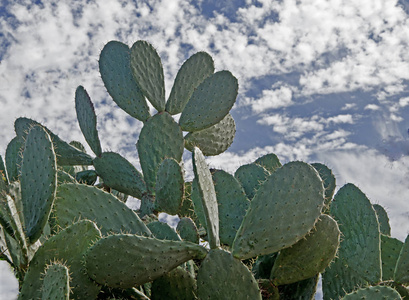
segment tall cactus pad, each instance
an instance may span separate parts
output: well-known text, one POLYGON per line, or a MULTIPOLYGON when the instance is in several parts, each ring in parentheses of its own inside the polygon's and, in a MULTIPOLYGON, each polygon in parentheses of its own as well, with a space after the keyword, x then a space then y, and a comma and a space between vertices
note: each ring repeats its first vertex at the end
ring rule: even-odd
POLYGON ((384 281, 389 280, 393 280, 397 261, 399 257, 403 244, 400 240, 381 234, 381 247, 382 269, 382 280, 384 281))
POLYGON ((18 180, 19 172, 19 168, 21 165, 22 158, 22 154, 21 151, 24 145, 24 142, 22 137, 18 136, 15 136, 9 143, 6 149, 6 153, 5 156, 8 178, 10 182, 12 182, 18 180))
POLYGON ((197 288, 196 281, 192 275, 181 267, 177 267, 168 273, 157 279, 152 283, 151 298, 153 300, 167 300, 171 299, 186 300, 193 300, 197 299, 195 295, 197 294, 197 288))
POLYGON ((79 219, 86 219, 94 221, 100 227, 103 234, 111 232, 119 233, 126 232, 143 235, 150 235, 150 232, 134 211, 129 208, 122 202, 112 195, 92 186, 68 183, 59 186, 57 192, 57 197, 54 208, 54 218, 57 225, 64 228, 73 222, 79 219))
POLYGON ((234 300, 239 299, 247 299, 251 300, 262 299, 257 282, 251 273, 241 261, 233 257, 230 253, 220 249, 212 249, 209 253, 200 266, 197 277, 198 293, 199 299, 230 299, 234 300))
POLYGON ((161 212, 165 212, 171 215, 176 215, 178 212, 182 204, 184 193, 184 184, 183 171, 181 167, 177 161, 171 158, 168 158, 163 161, 160 166, 157 173, 156 188, 156 196, 155 200, 156 210, 161 212))
POLYGON ((242 187, 235 177, 224 171, 220 170, 214 170, 212 173, 218 205, 220 228, 220 241, 224 244, 231 246, 248 208, 250 203, 246 196, 242 187))
POLYGON ((163 112, 154 116, 147 121, 141 131, 137 145, 137 148, 142 169, 145 181, 150 192, 154 192, 156 179, 157 170, 164 159, 168 158, 172 158, 179 162, 181 161, 182 156, 184 149, 184 143, 183 134, 179 126, 167 112, 163 112))
POLYGON ((348 268, 352 270, 364 279, 372 283, 378 283, 381 279, 381 262, 380 239, 379 226, 376 214, 368 198, 357 187, 352 184, 346 184, 339 190, 335 196, 330 209, 331 214, 338 223, 343 236, 339 251, 339 258, 344 260, 348 266, 348 268))
POLYGON ((180 236, 184 241, 188 241, 197 244, 199 243, 199 236, 197 228, 194 222, 191 218, 186 217, 182 217, 179 222, 177 226, 176 230, 180 236))
POLYGON ((288 284, 304 280, 310 278, 323 271, 335 257, 340 241, 340 233, 338 225, 334 219, 327 215, 322 215, 309 235, 292 246, 288 248, 281 250, 276 260, 271 273, 271 279, 278 285, 288 284))
POLYGON ((238 83, 236 78, 228 71, 220 71, 207 78, 196 88, 187 104, 186 105, 181 115, 179 123, 183 130, 191 132, 202 130, 207 128, 221 121, 228 113, 234 104, 238 93, 238 83))
POLYGON ((160 112, 165 111, 165 98, 164 75, 161 60, 157 52, 152 45, 145 41, 136 41, 131 48, 131 68, 135 79, 143 93, 153 106, 160 112))
POLYGON ((58 165, 62 166, 71 165, 73 166, 78 165, 92 165, 92 159, 89 155, 73 146, 70 145, 61 139, 47 128, 39 123, 33 120, 26 118, 22 117, 17 119, 14 124, 16 133, 18 137, 25 138, 31 127, 38 125, 42 126, 49 135, 53 143, 55 152, 57 157, 57 161, 58 165))
POLYGON ((281 167, 282 165, 276 155, 272 153, 268 154, 267 154, 257 159, 254 163, 260 165, 265 168, 268 172, 272 173, 276 171, 275 170, 281 167))
POLYGON ((74 224, 48 239, 38 250, 34 256, 26 273, 19 297, 20 300, 29 299, 39 299, 41 296, 41 288, 42 282, 40 279, 47 265, 56 260, 60 261, 64 261, 71 274, 72 299, 96 299, 101 287, 96 284, 86 275, 85 268, 83 264, 83 256, 85 252, 93 242, 101 237, 99 230, 93 222, 83 220, 74 224))
POLYGON ((165 240, 161 240, 133 235, 111 235, 100 240, 90 248, 86 255, 86 266, 88 275, 98 283, 107 285, 111 287, 128 288, 134 287, 156 279, 175 268, 181 264, 192 259, 203 259, 207 254, 207 250, 201 246, 186 242, 181 242, 165 240), (105 257, 110 257, 109 261, 105 257))
POLYGON ((355 291, 349 294, 342 298, 344 300, 350 300, 371 299, 380 299, 395 300, 402 299, 398 292, 392 288, 385 286, 371 286, 373 287, 362 288, 355 291))
POLYGON ((197 217, 196 222, 197 220, 196 224, 200 224, 204 228, 206 228, 206 218, 202 202, 203 202, 199 187, 197 178, 194 178, 192 184, 190 199, 191 199, 194 215, 195 216, 197 217))
POLYGON ((178 72, 168 100, 166 104, 166 111, 173 115, 182 112, 186 104, 189 100, 195 88, 206 78, 213 74, 214 70, 214 62, 210 55, 205 52, 198 52, 190 57, 182 66, 178 72))
POLYGON ((319 163, 313 163, 312 165, 318 172, 324 183, 325 193, 325 204, 327 208, 328 209, 329 209, 329 205, 333 198, 336 187, 336 181, 335 177, 332 172, 333 171, 326 166, 326 165, 319 163))
POLYGON ((55 197, 57 182, 57 172, 56 159, 53 146, 50 137, 42 127, 38 126, 34 126, 30 130, 26 138, 21 169, 21 175, 20 179, 21 185, 21 193, 24 215, 24 227, 26 234, 30 241, 30 243, 34 243, 40 236, 44 227, 48 220, 55 197))
POLYGON ((324 189, 321 179, 315 169, 311 166, 302 162, 292 162, 285 165, 270 175, 267 179, 260 187, 257 193, 251 202, 250 207, 235 238, 233 245, 233 255, 238 258, 245 259, 260 255, 272 253, 288 247, 302 239, 312 228, 320 215, 324 200, 324 189))
POLYGON ((46 268, 42 286, 42 295, 41 300, 69 300, 70 289, 69 284, 70 279, 69 276, 69 272, 68 268, 64 265, 60 263, 54 263, 46 268))
POLYGON ((193 153, 193 168, 195 176, 197 180, 198 185, 198 189, 201 197, 203 210, 206 220, 206 227, 209 240, 209 243, 211 250, 220 246, 219 231, 219 221, 218 206, 215 189, 213 184, 212 177, 204 157, 201 151, 196 146, 193 153))
POLYGON ((77 117, 78 122, 81 130, 88 144, 96 156, 100 156, 102 152, 97 130, 96 126, 97 122, 93 103, 92 103, 90 98, 84 87, 80 86, 76 89, 75 98, 75 105, 77 117))
POLYGON ((208 128, 199 131, 188 133, 185 137, 185 146, 189 151, 193 151, 193 147, 196 146, 202 151, 204 155, 209 156, 214 156, 224 152, 228 149, 233 142, 236 130, 235 123, 233 118, 229 113, 220 122, 208 128))
POLYGON ((152 233, 153 236, 158 239, 162 240, 166 240, 181 241, 181 239, 179 235, 175 232, 175 230, 166 223, 158 221, 155 221, 148 224, 147 225, 147 226, 152 233))
POLYGON ((129 47, 122 43, 115 41, 111 41, 105 45, 100 55, 99 64, 99 68, 102 79, 108 92, 111 96, 116 104, 131 116, 139 120, 144 122, 150 117, 149 108, 141 90, 138 86, 133 77, 131 67, 131 56, 129 47))
POLYGON ((409 282, 409 235, 408 235, 402 248, 399 257, 397 261, 396 266, 394 277, 394 280, 399 283, 407 285, 409 282))
POLYGON ((105 184, 112 188, 131 196, 141 199, 143 195, 147 193, 147 189, 141 173, 127 160, 118 153, 110 152, 104 152, 100 157, 96 157, 93 162, 96 172, 103 180, 105 184))
POLYGON ((267 178, 271 174, 263 167, 255 163, 251 163, 253 164, 248 164, 240 166, 235 172, 235 176, 240 183, 243 187, 246 194, 249 200, 252 200, 260 186, 267 178))
POLYGON ((291 300, 310 300, 315 299, 314 295, 315 296, 319 279, 319 274, 312 277, 301 281, 286 285, 282 285, 278 287, 280 296, 280 299, 291 300))
POLYGON ((381 205, 377 204, 373 204, 373 208, 374 208, 378 218, 378 220, 380 227, 380 232, 385 235, 390 236, 391 236, 391 228, 389 222, 389 218, 386 211, 385 210, 381 205))

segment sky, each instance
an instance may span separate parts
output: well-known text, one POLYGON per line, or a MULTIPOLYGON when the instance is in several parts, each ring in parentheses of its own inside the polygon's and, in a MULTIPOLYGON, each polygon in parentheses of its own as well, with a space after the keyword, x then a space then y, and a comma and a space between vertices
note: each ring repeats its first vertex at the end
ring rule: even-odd
MULTIPOLYGON (((231 147, 222 155, 207 158, 209 165, 232 173, 241 165, 252 162, 261 155, 274 152, 283 163, 295 160, 324 163, 332 169, 337 179, 337 189, 350 182, 359 187, 373 203, 385 206, 391 220, 392 236, 404 240, 409 230, 409 2, 390 0, 262 0, 258 1, 242 0, 227 1, 209 0, 188 1, 172 0, 123 1, 119 0, 92 1, 80 0, 52 1, 0 0, 0 155, 4 156, 7 144, 15 135, 13 127, 14 120, 21 116, 32 118, 43 124, 66 141, 77 140, 86 144, 76 121, 74 98, 76 86, 83 85, 94 103, 98 121, 98 128, 103 150, 118 152, 139 167, 135 146, 142 123, 130 117, 116 106, 106 91, 98 71, 99 53, 108 41, 117 40, 132 46, 136 40, 147 40, 157 49, 164 67, 166 91, 168 96, 177 72, 185 60, 198 51, 206 51, 214 58, 216 71, 230 70, 239 80, 239 94, 232 112, 237 128, 236 137, 231 147)), ((0 299, 11 299, 16 286, 1 263, 1 276, 8 277, 6 283, 0 286, 0 299)), ((189 168, 189 153, 185 157, 189 168)))

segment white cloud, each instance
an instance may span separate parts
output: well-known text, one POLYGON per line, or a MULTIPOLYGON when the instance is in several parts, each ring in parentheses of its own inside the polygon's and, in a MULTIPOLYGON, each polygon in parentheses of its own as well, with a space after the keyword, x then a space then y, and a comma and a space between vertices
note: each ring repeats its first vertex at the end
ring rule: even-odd
POLYGON ((378 105, 374 104, 369 104, 365 106, 364 110, 370 110, 375 111, 380 110, 380 107, 378 105))
POLYGON ((400 99, 399 100, 399 106, 401 107, 405 107, 409 105, 409 97, 405 97, 400 99))
POLYGON ((293 93, 291 88, 285 85, 278 88, 272 88, 267 90, 263 90, 261 95, 258 99, 251 98, 247 98, 241 102, 242 104, 251 106, 253 112, 258 113, 264 112, 270 109, 277 109, 287 107, 293 105, 292 97, 293 93))
POLYGON ((331 117, 327 119, 327 123, 332 123, 339 124, 341 123, 352 124, 354 123, 353 116, 349 114, 345 114, 347 115, 339 115, 332 117, 331 117))

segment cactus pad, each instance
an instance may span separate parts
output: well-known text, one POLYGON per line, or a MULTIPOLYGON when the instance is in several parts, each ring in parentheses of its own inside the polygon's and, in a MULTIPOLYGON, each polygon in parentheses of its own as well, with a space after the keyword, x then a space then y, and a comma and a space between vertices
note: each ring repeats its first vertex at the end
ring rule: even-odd
POLYGON ((6 149, 5 159, 6 163, 8 178, 10 182, 12 182, 18 180, 19 172, 19 167, 21 166, 22 156, 21 151, 24 145, 24 142, 22 138, 23 137, 15 136, 9 143, 6 149))
POLYGON ((220 122, 208 128, 199 131, 188 133, 185 137, 185 146, 189 151, 193 151, 194 146, 198 147, 202 151, 204 155, 209 156, 213 156, 222 153, 228 149, 233 142, 236 130, 235 123, 233 117, 228 113, 220 122))
POLYGON ((279 291, 280 299, 291 300, 310 300, 315 299, 314 295, 315 296, 319 279, 319 274, 307 279, 290 284, 278 286, 279 291))
POLYGON ((54 218, 57 225, 63 228, 75 221, 79 219, 86 219, 94 221, 100 227, 103 234, 111 232, 119 233, 126 232, 143 235, 150 235, 150 231, 139 218, 136 213, 129 208, 122 202, 114 196, 95 187, 81 184, 77 184, 68 183, 59 186, 57 192, 57 198, 55 202, 54 213, 54 218))
POLYGON ((244 259, 275 252, 292 245, 304 237, 312 228, 320 215, 324 200, 324 189, 321 179, 315 169, 311 166, 302 162, 291 162, 272 173, 260 187, 257 193, 253 199, 234 240, 232 253, 236 258, 244 259), (292 214, 287 214, 288 210, 292 214))
POLYGON ((384 281, 389 280, 393 280, 397 261, 400 253, 404 243, 397 239, 381 234, 381 247, 382 269, 382 280, 384 281))
POLYGON ((179 235, 175 232, 175 230, 166 223, 158 221, 155 221, 148 224, 147 225, 148 229, 151 231, 153 236, 158 239, 162 240, 166 240, 181 241, 181 239, 179 235))
POLYGON ((179 222, 177 226, 176 230, 181 238, 185 241, 188 241, 197 244, 199 243, 199 236, 197 228, 194 222, 191 218, 186 217, 182 217, 179 222))
POLYGON ((350 300, 371 299, 378 300, 376 299, 382 300, 380 299, 395 300, 402 299, 398 292, 392 288, 385 286, 370 286, 372 287, 362 288, 357 290, 349 294, 348 294, 341 299, 346 300, 350 300))
POLYGON ((164 75, 161 60, 157 52, 152 45, 145 41, 136 41, 131 48, 131 67, 134 78, 146 97, 159 113, 165 110, 165 98, 164 75))
POLYGON ((380 227, 380 232, 385 235, 390 236, 391 236, 391 228, 389 222, 389 218, 386 211, 385 210, 381 205, 377 204, 373 204, 373 208, 374 208, 378 218, 378 220, 380 227))
POLYGON ((46 268, 42 286, 42 295, 41 300, 69 300, 70 289, 69 284, 70 279, 69 276, 69 272, 68 268, 64 265, 60 263, 54 263, 46 268))
POLYGON ((281 167, 282 165, 279 160, 277 156, 273 153, 269 153, 257 159, 254 163, 260 165, 265 168, 268 172, 272 173, 276 171, 275 170, 281 167))
POLYGON ((183 110, 179 123, 183 130, 191 132, 202 130, 207 128, 221 121, 228 113, 234 104, 235 103, 238 91, 238 85, 237 80, 229 71, 220 71, 206 78, 194 91, 190 99, 183 110))
POLYGON ((100 156, 102 152, 97 130, 96 126, 97 122, 93 103, 92 103, 90 98, 84 87, 80 86, 76 89, 75 98, 75 106, 77 115, 77 119, 81 130, 88 144, 96 156, 100 156))
POLYGON ((190 57, 181 67, 178 72, 168 100, 166 104, 166 111, 173 115, 182 112, 186 104, 189 100, 195 88, 206 78, 214 73, 214 62, 210 55, 205 52, 198 52, 190 57))
POLYGON ((251 300, 262 299, 258 285, 252 274, 241 261, 233 257, 230 253, 220 249, 212 249, 202 263, 199 269, 197 277, 198 293, 199 299, 230 299, 234 300, 239 299, 247 299, 251 300))
POLYGON ((157 279, 181 264, 192 259, 203 259, 207 254, 207 250, 201 246, 186 242, 164 240, 160 240, 134 235, 122 235, 111 235, 100 240, 90 248, 86 254, 86 266, 88 275, 98 283, 107 285, 111 287, 130 288, 157 279), (112 258, 107 261, 106 257, 112 258))
POLYGON ((96 157, 93 162, 97 174, 103 179, 104 183, 110 187, 126 194, 131 195, 139 199, 148 191, 142 175, 132 164, 118 153, 110 152, 104 152, 100 157, 96 157))
POLYGON ((208 168, 207 164, 203 155, 201 151, 195 146, 192 158, 193 160, 193 168, 195 176, 197 181, 204 214, 206 219, 206 228, 209 240, 209 243, 211 250, 220 246, 219 233, 219 222, 218 205, 214 186, 211 174, 208 168))
POLYGON ((139 139, 137 144, 137 148, 142 169, 145 181, 150 192, 155 192, 156 173, 163 160, 167 158, 172 158, 179 162, 181 161, 184 148, 184 143, 183 134, 180 128, 170 115, 166 112, 155 115, 149 119, 145 124, 140 133, 139 139))
POLYGON ((214 182, 216 195, 218 204, 220 233, 220 241, 224 244, 231 246, 248 208, 250 203, 246 196, 242 187, 235 177, 224 171, 220 170, 214 170, 212 173, 212 177, 214 182))
POLYGON ((408 273, 409 267, 409 235, 408 235, 402 248, 398 259, 396 265, 394 276, 394 280, 398 283, 405 284, 406 286, 409 282, 409 271, 408 273))
POLYGON ((181 267, 177 267, 168 273, 157 279, 152 283, 151 298, 153 300, 167 300, 171 299, 186 300, 193 300, 197 299, 195 295, 197 294, 197 288, 196 281, 192 275, 181 267))
POLYGON ((270 174, 265 168, 260 165, 255 163, 243 165, 236 170, 235 175, 237 179, 242 185, 247 196, 249 200, 252 200, 260 186, 266 179, 270 174))
POLYGON ((30 243, 34 243, 40 236, 44 227, 48 220, 55 197, 57 182, 57 172, 56 159, 52 143, 49 134, 40 126, 33 126, 30 130, 26 138, 21 169, 21 175, 20 179, 21 185, 21 196, 23 205, 24 217, 24 227, 26 235, 29 239, 30 243))
POLYGON ((271 272, 271 278, 277 285, 290 284, 310 278, 323 271, 335 257, 340 241, 340 232, 336 221, 328 215, 321 215, 315 226, 307 236, 292 246, 288 248, 281 250, 276 260, 273 268, 271 272))
POLYGON ((319 163, 315 163, 311 164, 318 172, 323 181, 325 190, 325 204, 328 211, 330 203, 332 200, 336 187, 336 181, 335 177, 332 172, 333 171, 326 166, 326 165, 319 163))
POLYGON ((102 79, 108 92, 111 96, 116 104, 131 116, 139 120, 144 122, 150 117, 149 108, 141 90, 133 78, 131 67, 131 52, 128 46, 122 43, 115 41, 111 41, 105 45, 100 55, 99 64, 99 68, 102 79))
POLYGON ((184 184, 183 171, 181 167, 177 161, 171 158, 167 158, 161 163, 157 172, 156 187, 155 185, 156 191, 155 206, 157 211, 161 212, 165 212, 171 215, 176 215, 178 212, 182 204, 184 193, 184 184))
POLYGON ((85 252, 92 243, 101 236, 99 231, 93 222, 83 220, 74 224, 48 239, 37 251, 32 260, 24 279, 19 299, 39 299, 41 296, 41 275, 44 271, 46 266, 55 260, 64 261, 69 269, 71 275, 72 299, 95 299, 100 290, 100 286, 95 283, 86 275, 83 263, 83 256, 85 252))

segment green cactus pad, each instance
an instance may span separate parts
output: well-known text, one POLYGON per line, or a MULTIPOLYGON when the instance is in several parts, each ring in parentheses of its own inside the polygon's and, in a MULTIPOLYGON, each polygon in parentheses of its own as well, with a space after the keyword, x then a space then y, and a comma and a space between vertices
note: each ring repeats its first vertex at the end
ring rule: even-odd
POLYGON ((57 190, 57 198, 54 207, 54 218, 57 226, 64 228, 73 222, 79 219, 86 219, 94 221, 99 227, 104 235, 110 232, 120 233, 123 232, 150 236, 150 232, 134 211, 129 208, 122 202, 112 195, 92 186, 68 183, 59 186, 57 190))
POLYGON ((260 165, 255 163, 250 164, 242 165, 235 171, 235 176, 240 183, 243 187, 246 194, 249 200, 252 200, 257 191, 262 184, 267 178, 270 174, 265 168, 260 165))
POLYGON ((271 279, 278 285, 290 284, 310 278, 323 271, 335 257, 340 241, 340 233, 338 225, 334 219, 327 215, 321 215, 311 232, 306 237, 290 247, 280 251, 271 272, 271 279))
POLYGON ((278 287, 280 296, 280 299, 291 300, 313 300, 316 293, 319 278, 319 274, 307 279, 290 284, 285 285, 281 285, 278 287))
POLYGON ((386 211, 385 210, 381 205, 377 204, 373 204, 373 207, 377 215, 379 224, 380 226, 380 232, 385 235, 390 236, 391 236, 391 228, 389 222, 389 218, 386 211))
POLYGON ((203 259, 207 254, 207 250, 201 246, 186 242, 162 240, 134 235, 111 235, 100 240, 90 248, 86 254, 86 266, 88 275, 97 282, 111 287, 130 288, 136 286, 155 280, 183 263, 193 259, 203 259), (112 258, 107 261, 106 257, 112 258))
POLYGON ((311 164, 318 172, 323 181, 325 190, 325 204, 328 211, 330 203, 332 200, 336 187, 336 179, 332 172, 333 171, 326 166, 326 165, 319 163, 314 163, 312 164, 311 164))
POLYGON ((235 177, 224 171, 220 170, 214 170, 212 173, 218 205, 220 234, 220 241, 224 244, 231 246, 248 208, 250 204, 249 200, 248 200, 242 187, 235 177))
POLYGON ((155 209, 160 212, 165 212, 171 215, 176 215, 178 212, 182 204, 184 193, 184 182, 183 171, 179 163, 175 159, 169 158, 164 160, 160 165, 157 172, 156 187, 155 209))
POLYGON ((134 78, 141 89, 143 93, 158 112, 161 112, 165 110, 165 98, 164 75, 161 60, 157 52, 152 45, 145 41, 140 40, 134 43, 131 49, 131 67, 134 78))
POLYGON ((378 283, 381 279, 381 262, 380 239, 379 226, 376 214, 369 200, 364 193, 352 184, 346 184, 339 190, 335 196, 330 209, 331 214, 338 223, 343 236, 338 255, 347 263, 348 267, 364 279, 372 283, 378 283))
POLYGON ((154 192, 156 179, 157 170, 164 159, 168 158, 172 158, 179 162, 181 161, 182 156, 184 149, 184 143, 183 134, 179 126, 167 112, 163 112, 154 116, 147 121, 141 131, 137 144, 137 148, 142 169, 145 181, 150 192, 154 192))
POLYGON ((342 299, 345 300, 357 300, 364 299, 379 300, 383 299, 394 300, 402 299, 398 292, 392 288, 385 286, 370 286, 372 287, 362 288, 357 290, 344 296, 342 299))
POLYGON ((381 234, 381 247, 382 269, 382 281, 390 280, 394 280, 394 274, 398 257, 400 253, 403 246, 403 242, 395 238, 381 234))
POLYGON ((102 152, 99 138, 97 128, 96 129, 97 122, 95 113, 94 106, 87 92, 83 86, 78 86, 76 90, 75 97, 75 106, 77 117, 78 122, 81 130, 89 146, 96 156, 100 156, 102 152))
POLYGON ((134 118, 144 122, 150 117, 149 108, 141 90, 138 86, 133 77, 131 67, 131 52, 128 46, 118 41, 111 41, 106 44, 101 52, 99 62, 99 68, 102 79, 108 92, 118 106, 134 118))
POLYGON ((192 188, 191 197, 192 204, 194 211, 196 217, 197 215, 197 220, 196 224, 200 225, 204 228, 206 228, 206 218, 202 202, 203 202, 199 187, 197 178, 194 178, 192 184, 192 188))
POLYGON ((233 142, 236 130, 235 123, 233 117, 228 113, 220 122, 208 128, 199 131, 188 133, 185 137, 185 146, 189 151, 193 151, 194 146, 198 147, 202 151, 204 155, 209 156, 214 156, 224 152, 228 149, 233 142))
POLYGON ((6 163, 8 178, 9 181, 12 182, 18 180, 19 172, 19 167, 21 166, 22 156, 22 152, 21 154, 22 149, 24 146, 24 140, 21 138, 23 137, 15 136, 9 143, 6 149, 5 159, 6 163))
POLYGON ((27 134, 32 126, 39 125, 43 127, 50 136, 53 143, 58 165, 64 166, 68 165, 72 166, 79 165, 92 165, 92 157, 75 147, 70 145, 62 140, 56 135, 49 130, 49 129, 37 122, 28 118, 20 117, 14 123, 16 135, 20 137, 25 138, 27 134))
POLYGON ((195 89, 202 81, 214 73, 214 63, 212 57, 205 52, 198 52, 185 61, 181 68, 179 70, 176 77, 168 100, 166 104, 166 111, 173 115, 176 114, 181 113, 186 105, 195 89))
POLYGON ((191 218, 186 217, 182 217, 179 222, 177 226, 176 230, 181 238, 185 241, 188 241, 197 244, 199 243, 199 236, 197 228, 194 222, 191 218))
POLYGON ((83 256, 85 252, 93 242, 101 237, 99 230, 93 222, 84 220, 70 226, 51 237, 38 249, 30 263, 28 270, 25 276, 19 297, 20 300, 29 299, 39 299, 41 296, 41 290, 42 282, 40 279, 47 265, 56 260, 64 262, 69 269, 71 277, 72 299, 96 299, 101 287, 95 283, 86 275, 85 268, 83 264, 83 256))
POLYGON ((230 299, 234 300, 239 299, 247 299, 251 300, 262 299, 258 285, 252 274, 244 264, 239 260, 233 257, 230 253, 220 249, 212 249, 203 261, 198 271, 197 277, 198 295, 199 299, 230 299))
POLYGON ((60 169, 58 169, 57 172, 57 184, 59 185, 65 183, 75 183, 76 181, 77 180, 68 173, 60 169))
POLYGON ((44 227, 47 222, 50 215, 55 196, 57 183, 57 171, 56 158, 54 152, 54 148, 49 135, 41 126, 33 126, 30 130, 26 138, 21 169, 21 175, 20 179, 21 185, 21 197, 23 206, 24 218, 24 227, 26 235, 29 239, 30 243, 34 243, 41 235, 44 227))
POLYGON ((181 128, 185 131, 193 132, 205 129, 219 122, 227 115, 234 104, 235 103, 238 91, 238 83, 236 78, 228 71, 220 71, 206 78, 194 91, 191 97, 182 112, 179 122, 181 128))
POLYGON ((260 157, 253 163, 260 165, 265 168, 268 172, 272 173, 276 171, 275 170, 281 167, 282 165, 279 160, 276 154, 271 153, 260 157))
POLYGON ((267 179, 260 187, 257 193, 251 202, 250 207, 238 231, 233 244, 233 255, 238 258, 244 259, 275 252, 288 247, 294 244, 304 237, 313 227, 321 213, 324 201, 324 191, 323 184, 316 170, 311 166, 302 162, 292 162, 285 165, 270 175, 267 179), (291 212, 290 214, 284 212, 291 212))
POLYGON ((69 282, 70 281, 69 272, 68 268, 64 265, 60 263, 54 263, 46 268, 42 286, 42 293, 41 300, 69 300, 70 289, 69 282))
POLYGON ((252 268, 252 272, 254 275, 256 279, 269 279, 270 277, 271 271, 278 254, 278 252, 270 254, 258 256, 255 262, 253 263, 252 268))
MULTIPOLYGON (((218 205, 214 186, 211 174, 204 157, 201 151, 195 146, 192 157, 193 163, 193 170, 198 184, 198 188, 199 192, 206 223, 206 228, 208 236, 210 248, 212 249, 216 248, 220 246, 219 231, 219 220, 218 205)), ((195 207, 196 209, 196 202, 195 207)))
POLYGON ((98 176, 95 170, 86 170, 76 173, 76 174, 75 178, 77 182, 84 184, 90 185, 94 185, 98 177, 98 176))
POLYGON ((104 152, 100 157, 96 157, 93 162, 96 172, 103 180, 105 184, 112 188, 124 193, 135 197, 141 199, 143 195, 147 193, 147 189, 141 173, 127 160, 118 153, 110 152, 104 152))
POLYGON ((166 240, 181 241, 181 240, 180 236, 176 233, 174 229, 167 224, 159 221, 155 221, 148 224, 147 225, 148 229, 152 232, 153 237, 154 237, 161 240, 166 240))
POLYGON ((8 184, 8 178, 7 173, 3 160, 2 156, 0 154, 0 176, 1 182, 5 182, 3 183, 8 184))
POLYGON ((406 285, 408 285, 409 283, 409 234, 406 238, 405 242, 400 252, 399 257, 396 263, 396 266, 394 276, 394 280, 398 283, 406 285))
POLYGON ((192 275, 181 267, 177 267, 168 273, 157 279, 152 283, 151 298, 153 300, 167 300, 171 299, 186 300, 193 300, 197 299, 195 295, 197 294, 197 288, 196 281, 192 275))

